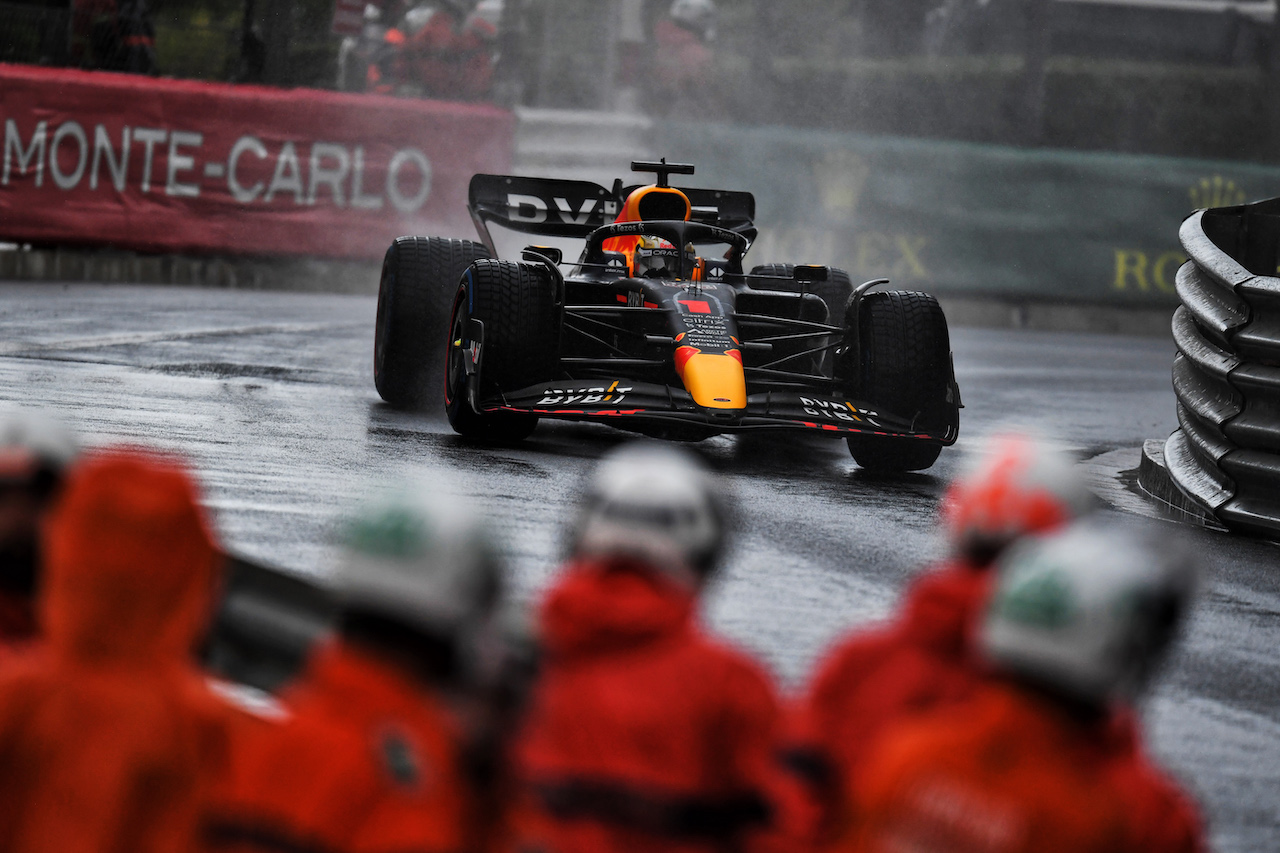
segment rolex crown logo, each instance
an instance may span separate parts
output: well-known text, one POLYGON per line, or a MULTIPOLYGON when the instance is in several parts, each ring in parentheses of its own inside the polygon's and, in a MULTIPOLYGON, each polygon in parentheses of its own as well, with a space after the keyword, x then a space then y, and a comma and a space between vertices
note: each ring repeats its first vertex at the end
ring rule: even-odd
POLYGON ((870 166, 863 157, 851 150, 837 149, 828 152, 813 164, 813 173, 822 207, 826 213, 834 215, 852 216, 856 210, 858 202, 870 172, 870 166))
POLYGON ((1188 190, 1192 205, 1194 209, 1223 207, 1244 204, 1246 200, 1246 192, 1233 181, 1220 175, 1202 178, 1188 190))

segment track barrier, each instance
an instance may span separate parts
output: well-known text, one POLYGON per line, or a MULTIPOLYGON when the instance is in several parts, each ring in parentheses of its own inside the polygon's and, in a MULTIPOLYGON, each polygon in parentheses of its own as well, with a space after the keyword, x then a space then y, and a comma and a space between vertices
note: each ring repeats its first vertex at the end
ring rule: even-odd
POLYGON ((1272 537, 1280 533, 1280 280, 1277 265, 1280 255, 1280 202, 1280 198, 1256 203, 1196 211, 1183 222, 1178 236, 1189 259, 1176 273, 1176 288, 1181 304, 1175 311, 1172 326, 1177 350, 1172 371, 1179 425, 1164 444, 1164 458, 1169 474, 1180 490, 1231 530, 1272 537))
POLYGON ((514 146, 514 115, 491 106, 382 96, 158 79, 134 75, 0 64, 0 132, 4 136, 0 169, 0 241, 63 246, 103 246, 144 252, 379 259, 390 241, 403 233, 467 234, 472 230, 466 211, 467 185, 473 173, 507 171, 514 146))
POLYGON ((1179 223, 1193 210, 1238 204, 1273 194, 1268 188, 1280 186, 1280 166, 1253 163, 1198 160, 1093 151, 1071 151, 772 127, 744 127, 684 121, 659 121, 652 128, 652 150, 676 161, 697 163, 692 185, 749 189, 755 196, 760 237, 751 251, 758 264, 791 257, 843 267, 858 279, 889 277, 896 286, 971 297, 1018 298, 1115 306, 1177 306, 1175 273, 1187 256, 1174 239, 1179 223))

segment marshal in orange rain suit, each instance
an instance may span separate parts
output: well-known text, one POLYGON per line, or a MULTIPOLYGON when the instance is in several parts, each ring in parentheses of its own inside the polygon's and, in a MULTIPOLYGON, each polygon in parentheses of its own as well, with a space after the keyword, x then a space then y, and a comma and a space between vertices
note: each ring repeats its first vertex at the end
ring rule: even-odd
POLYGON ((41 610, 44 639, 0 664, 0 851, 7 853, 166 853, 195 850, 199 809, 209 781, 222 771, 225 751, 223 712, 192 663, 192 647, 206 625, 220 562, 189 476, 174 462, 140 451, 117 450, 88 456, 71 471, 63 496, 46 522, 41 610))
POLYGON ((39 632, 34 600, 39 581, 41 559, 38 535, 41 519, 52 502, 58 477, 51 467, 28 448, 20 447, 0 447, 0 656, 36 637, 39 632))
MULTIPOLYGON (((819 838, 831 838, 845 831, 850 820, 847 786, 858 776, 869 752, 877 747, 884 731, 905 719, 964 701, 985 677, 972 652, 972 633, 986 603, 994 576, 989 571, 958 560, 919 577, 909 589, 898 619, 886 626, 853 634, 832 652, 820 668, 789 732, 789 750, 800 759, 800 766, 811 771, 811 782, 820 807, 819 838)), ((1128 709, 1115 710, 1107 725, 1115 778, 1131 780, 1123 788, 1133 799, 1134 811, 1150 817, 1136 822, 1149 830, 1149 843, 1142 849, 1178 851, 1199 848, 1203 841, 1198 809, 1144 753, 1136 716, 1128 709)))
POLYGON ((1169 792, 1161 790, 1140 790, 1147 782, 1137 775, 1116 772, 1133 746, 1117 740, 1115 728, 1105 716, 1085 720, 1068 712, 1059 702, 1002 681, 992 680, 975 687, 967 701, 889 726, 847 788, 853 820, 830 848, 859 853, 914 851, 981 853, 1113 853, 1159 849, 1191 852, 1200 849, 1198 839, 1185 834, 1176 840, 1167 829, 1145 824, 1154 814, 1143 809, 1169 792))
POLYGON ((253 720, 235 736, 231 780, 211 811, 208 836, 215 849, 242 851, 281 850, 346 851, 350 853, 440 853, 472 849, 478 817, 462 773, 461 732, 453 717, 427 688, 398 667, 343 641, 332 641, 316 654, 300 681, 281 696, 290 716, 281 724, 253 720))
POLYGON ((0 659, 9 651, 5 646, 24 643, 32 639, 38 632, 33 609, 28 598, 23 595, 0 590, 0 659))
POLYGON ((985 601, 991 580, 988 572, 956 562, 920 576, 909 589, 898 617, 886 625, 853 633, 828 654, 818 670, 792 722, 788 736, 788 752, 809 777, 821 808, 820 835, 836 833, 846 817, 839 806, 845 800, 839 786, 854 772, 885 726, 904 716, 956 701, 966 696, 975 677, 969 659, 969 630, 985 601))
POLYGON ((543 603, 540 624, 545 656, 539 682, 533 688, 524 729, 516 743, 517 814, 514 819, 518 850, 551 853, 610 853, 614 851, 693 851, 770 849, 804 830, 796 796, 786 789, 790 781, 775 761, 780 711, 769 679, 756 663, 708 638, 695 623, 696 593, 646 566, 617 559, 572 564, 543 603))

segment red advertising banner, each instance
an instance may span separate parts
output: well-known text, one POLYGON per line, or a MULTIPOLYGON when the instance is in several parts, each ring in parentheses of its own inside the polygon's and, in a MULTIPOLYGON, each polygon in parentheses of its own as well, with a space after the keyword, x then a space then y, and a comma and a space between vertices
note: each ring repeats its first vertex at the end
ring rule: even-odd
POLYGON ((472 231, 466 210, 467 184, 475 172, 504 172, 510 167, 515 117, 491 106, 319 91, 162 80, 131 75, 0 64, 0 120, 4 136, 0 180, 0 241, 114 246, 145 251, 377 258, 399 234, 469 235, 472 231))

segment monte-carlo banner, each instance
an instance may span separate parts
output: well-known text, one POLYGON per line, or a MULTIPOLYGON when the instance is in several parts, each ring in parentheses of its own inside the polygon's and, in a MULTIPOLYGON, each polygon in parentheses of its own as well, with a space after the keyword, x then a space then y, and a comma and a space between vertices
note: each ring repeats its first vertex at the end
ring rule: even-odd
POLYGON ((392 238, 407 233, 464 233, 470 230, 466 204, 468 182, 475 172, 505 172, 510 166, 515 121, 509 112, 486 106, 330 92, 165 80, 129 75, 0 64, 0 122, 3 132, 3 160, 0 164, 0 241, 108 246, 146 251, 379 258, 392 238))

